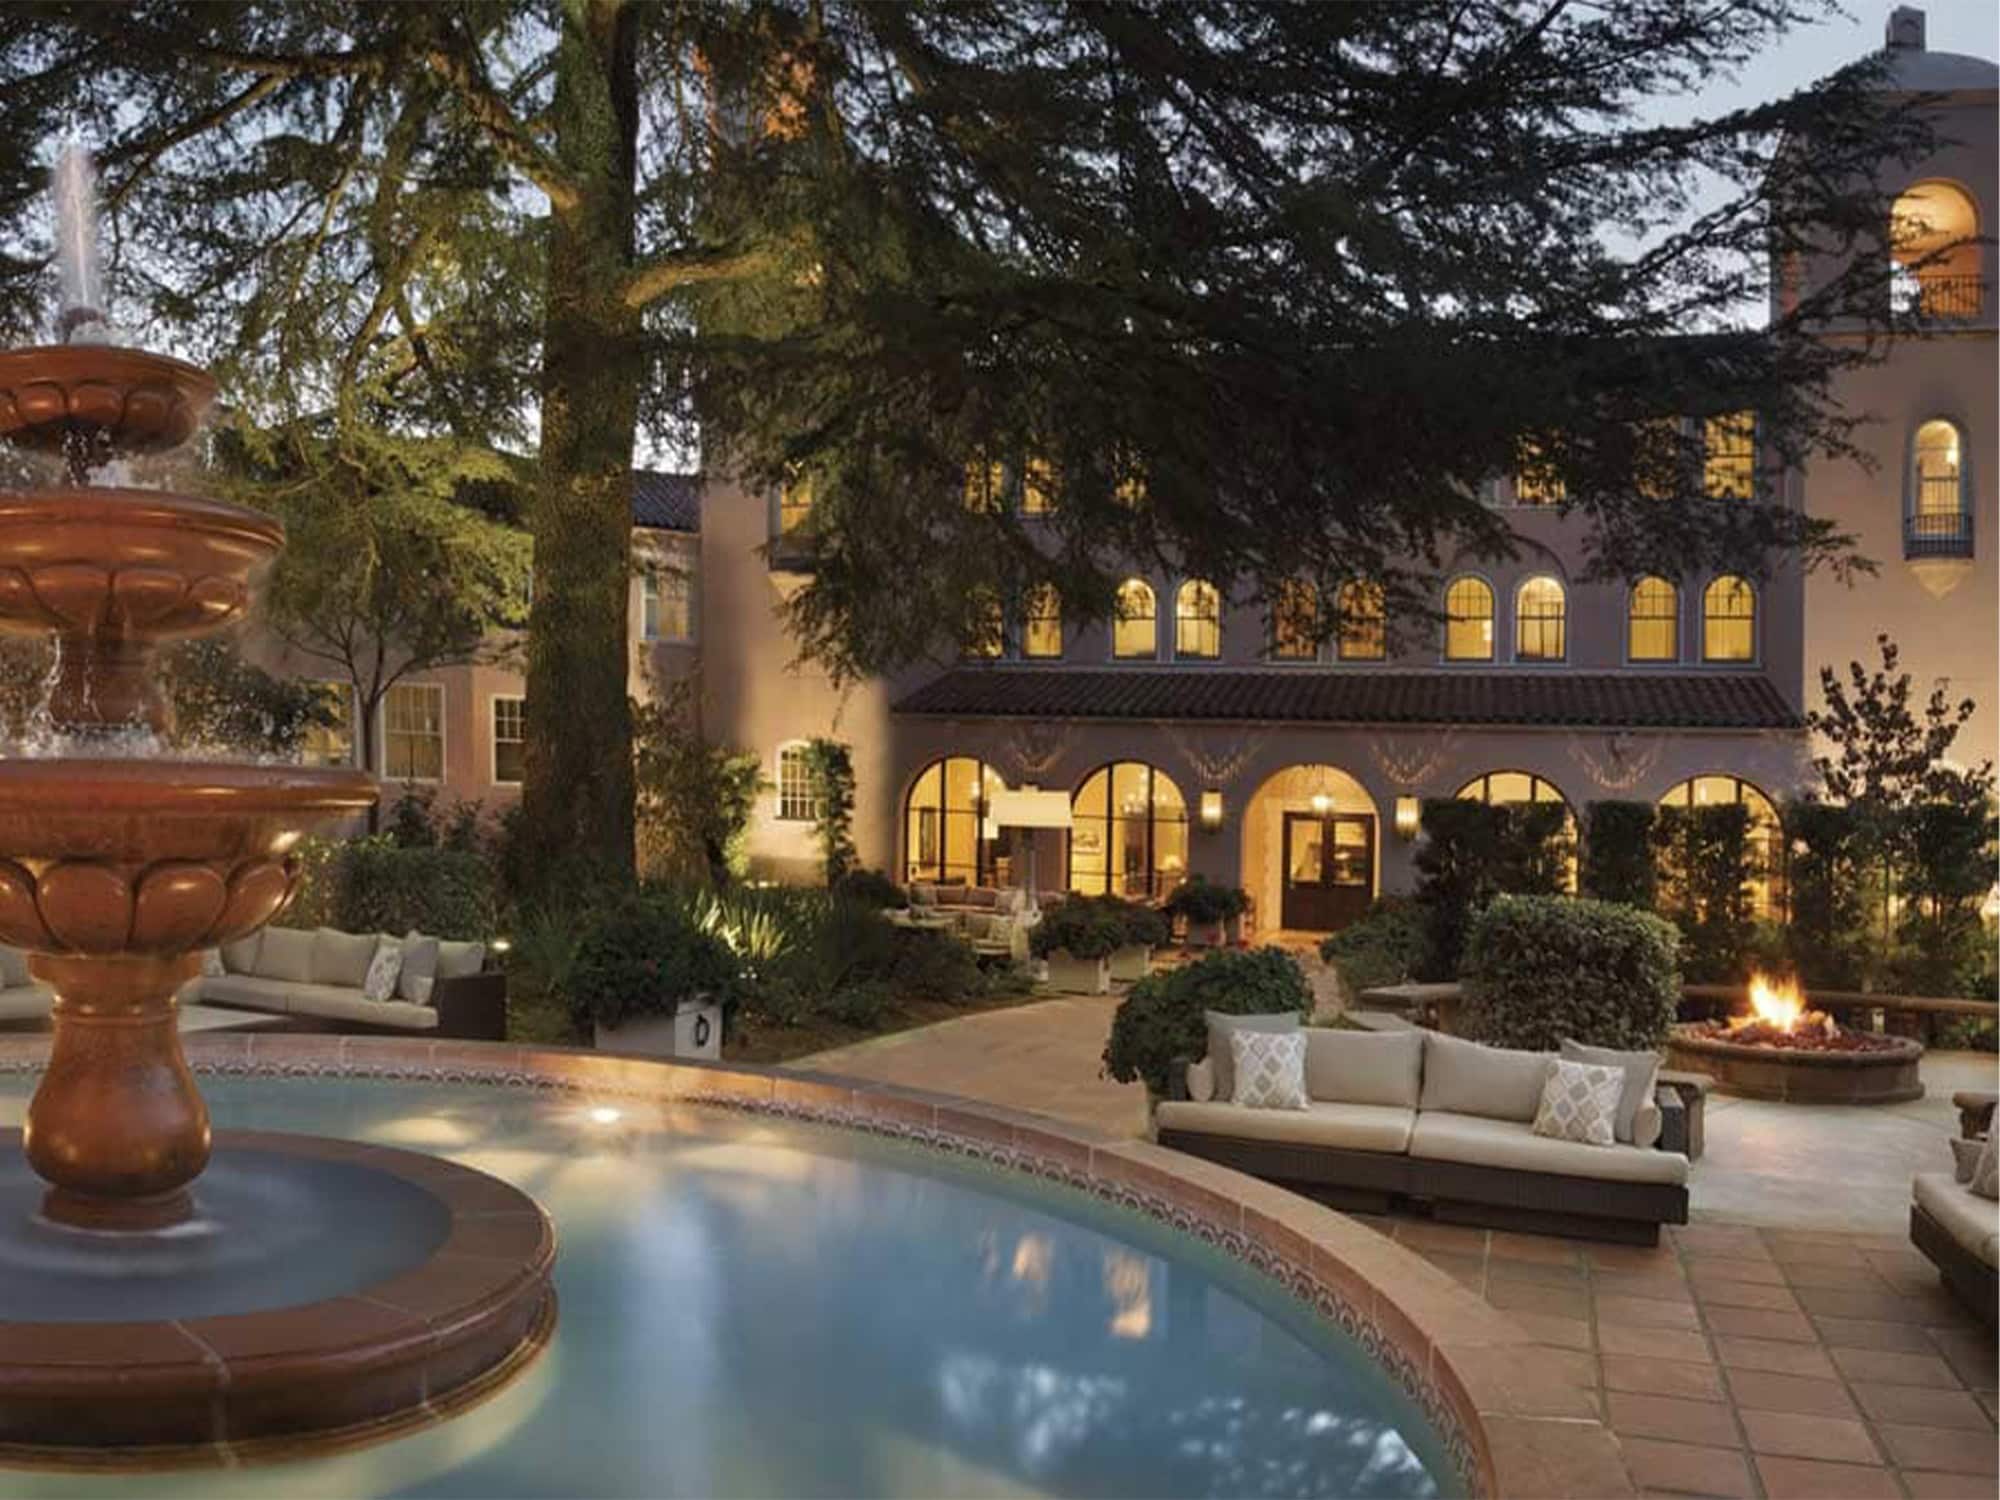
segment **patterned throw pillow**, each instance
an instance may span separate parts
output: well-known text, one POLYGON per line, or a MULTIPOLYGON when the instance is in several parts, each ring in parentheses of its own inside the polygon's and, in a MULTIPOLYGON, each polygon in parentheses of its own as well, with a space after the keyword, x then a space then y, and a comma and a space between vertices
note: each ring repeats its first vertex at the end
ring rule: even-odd
POLYGON ((2000 1158, 1996 1158, 1995 1140, 2000 1136, 2000 1131, 1989 1131, 1982 1151, 1974 1168, 1969 1185, 1972 1192, 1991 1200, 2000 1198, 2000 1158))
POLYGON ((1272 1033, 1240 1030, 1230 1033, 1235 1104, 1249 1108, 1303 1110, 1309 1108, 1304 1075, 1306 1037, 1299 1031, 1272 1033))
POLYGON ((1611 1146, 1615 1141, 1615 1122, 1625 1082, 1625 1071, 1619 1067, 1582 1063, 1553 1058, 1532 1129, 1538 1135, 1592 1145, 1611 1146))
POLYGON ((402 969, 403 957, 403 946, 400 940, 387 936, 378 938, 376 949, 367 971, 363 988, 364 997, 370 1001, 385 1002, 394 997, 402 969))

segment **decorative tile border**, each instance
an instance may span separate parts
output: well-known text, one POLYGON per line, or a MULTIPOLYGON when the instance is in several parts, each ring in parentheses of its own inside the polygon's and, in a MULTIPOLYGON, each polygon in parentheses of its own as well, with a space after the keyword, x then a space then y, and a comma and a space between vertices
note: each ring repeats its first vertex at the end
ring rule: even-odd
MULTIPOLYGON (((1550 1355, 1512 1321, 1423 1259, 1353 1220, 1244 1174, 1153 1145, 1022 1112, 950 1097, 805 1071, 659 1060, 579 1050, 454 1041, 250 1032, 188 1034, 183 1043, 194 1071, 223 1076, 356 1077, 494 1086, 531 1092, 693 1104, 806 1120, 891 1137, 1080 1191, 1193 1236, 1268 1278, 1358 1344, 1424 1412, 1471 1496, 1632 1494, 1615 1443, 1592 1403, 1564 1382, 1550 1355)), ((0 1037, 0 1073, 35 1073, 46 1059, 47 1036, 0 1037)))

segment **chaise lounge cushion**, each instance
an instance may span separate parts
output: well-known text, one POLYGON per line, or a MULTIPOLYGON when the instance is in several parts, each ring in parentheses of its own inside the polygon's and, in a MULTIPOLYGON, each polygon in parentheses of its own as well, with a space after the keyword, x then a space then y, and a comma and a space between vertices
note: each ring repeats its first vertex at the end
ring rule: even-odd
POLYGON ((1580 1178, 1681 1186, 1687 1182, 1688 1158, 1678 1153, 1624 1145, 1598 1146, 1537 1136, 1529 1123, 1431 1109, 1428 1105, 1417 1116, 1408 1152, 1414 1158, 1580 1178))
POLYGON ((1420 1106, 1423 1111, 1439 1111, 1528 1124, 1535 1118, 1553 1059, 1551 1054, 1490 1047, 1428 1031, 1424 1035, 1423 1083, 1420 1106))
POLYGON ((1306 1085, 1310 1098, 1320 1101, 1416 1109, 1420 1098, 1423 1055, 1423 1032, 1415 1030, 1376 1033, 1315 1027, 1306 1029, 1306 1085))
POLYGON ((1402 1154, 1408 1146, 1416 1116, 1412 1110, 1387 1106, 1314 1101, 1304 1110, 1252 1109, 1221 1102, 1165 1101, 1158 1106, 1156 1120, 1159 1129, 1357 1151, 1402 1154))
POLYGON ((2000 1205, 1974 1194, 1969 1187, 1956 1182, 1949 1172, 1919 1174, 1912 1181, 1913 1200, 1961 1246, 1990 1266, 2000 1268, 2000 1205))

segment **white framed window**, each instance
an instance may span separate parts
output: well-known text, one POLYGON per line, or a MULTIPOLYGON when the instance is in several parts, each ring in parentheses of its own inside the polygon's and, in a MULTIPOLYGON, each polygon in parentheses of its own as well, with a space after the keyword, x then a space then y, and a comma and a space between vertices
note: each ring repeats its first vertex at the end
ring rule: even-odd
POLYGON ((1566 656, 1566 595, 1560 582, 1549 576, 1537 576, 1524 581, 1516 591, 1516 661, 1563 661, 1566 656))
POLYGON ((382 775, 397 780, 436 781, 443 780, 445 736, 444 727, 445 692, 442 684, 405 682, 391 685, 382 701, 383 748, 382 775))
POLYGON ((496 695, 491 701, 492 755, 492 781, 502 785, 520 785, 524 780, 525 746, 525 698, 518 696, 496 695))
POLYGON ((647 567, 641 576, 641 637, 649 641, 685 642, 693 638, 693 579, 688 560, 678 559, 665 565, 647 567))
POLYGON ((305 684, 319 691, 324 703, 334 715, 334 723, 310 726, 301 740, 300 751, 302 763, 314 766, 348 766, 354 763, 354 692, 351 684, 343 681, 313 680, 305 684))
POLYGON ((1154 589, 1143 580, 1131 577, 1118 587, 1112 625, 1113 657, 1121 659, 1153 658, 1157 653, 1157 642, 1154 589))
POLYGON ((777 818, 781 821, 811 821, 815 815, 815 800, 812 789, 812 779, 807 760, 807 745, 803 742, 795 742, 780 747, 777 758, 777 818))

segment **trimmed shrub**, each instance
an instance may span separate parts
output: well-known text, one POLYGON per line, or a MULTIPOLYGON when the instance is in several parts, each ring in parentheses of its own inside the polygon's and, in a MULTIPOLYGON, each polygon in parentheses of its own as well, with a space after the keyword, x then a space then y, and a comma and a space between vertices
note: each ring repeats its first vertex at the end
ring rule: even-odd
POLYGON ((1132 986, 1117 1009, 1103 1054, 1103 1072, 1119 1082, 1143 1081, 1155 1095, 1165 1095, 1169 1070, 1175 1059, 1197 1060, 1206 1050, 1205 1010, 1236 1014, 1272 1014, 1296 1010, 1302 1018, 1310 1014, 1314 997, 1297 961, 1277 947, 1215 952, 1193 963, 1143 979, 1132 986))
POLYGON ((674 903, 634 895, 586 915, 567 974, 568 997, 579 1028, 595 1023, 616 1026, 631 1018, 670 1013, 681 1000, 702 995, 723 1005, 725 1026, 742 993, 741 962, 722 940, 695 927, 674 903))
POLYGON ((1193 874, 1169 896, 1163 908, 1169 915, 1195 923, 1210 923, 1225 920, 1242 915, 1248 906, 1248 893, 1238 887, 1212 883, 1203 875, 1193 874))
POLYGON ((1782 818, 1791 843, 1788 873, 1789 915, 1786 958, 1807 988, 1859 990, 1866 970, 1868 865, 1862 834, 1850 807, 1804 799, 1786 805, 1782 818))
POLYGON ((1127 943, 1125 919, 1120 913, 1106 908, 1093 899, 1072 897, 1046 911, 1030 933, 1030 948, 1036 956, 1043 958, 1062 950, 1077 959, 1089 961, 1108 957, 1127 943))
MULTIPOLYGON (((291 899, 274 920, 281 925, 303 928, 332 927, 337 926, 337 869, 340 856, 350 845, 338 840, 306 835, 291 850, 290 858, 298 876, 291 899)), ((397 928, 398 935, 409 929, 397 928)))
POLYGON ((1470 922, 1487 900, 1500 893, 1554 894, 1564 887, 1570 850, 1564 832, 1568 811, 1561 803, 1489 804, 1468 799, 1427 799, 1422 806, 1424 838, 1413 859, 1419 874, 1414 898, 1424 914, 1426 944, 1424 981, 1456 979, 1470 922))
POLYGON ((1374 904, 1366 917, 1321 942, 1320 956, 1335 968, 1350 997, 1366 989, 1410 982, 1431 967, 1429 939, 1422 910, 1407 901, 1385 899, 1374 904))
POLYGON ((341 849, 333 864, 335 926, 348 933, 385 932, 399 935, 412 929, 445 939, 486 940, 492 936, 496 922, 492 872, 477 854, 438 847, 401 847, 373 839, 353 842, 341 849))
POLYGON ((1988 810, 1946 802, 1925 802, 1904 810, 1899 819, 1903 856, 1901 873, 1902 915, 1896 933, 1900 946, 1891 965, 1891 985, 1900 992, 1917 995, 1992 995, 1985 978, 1992 966, 1992 939, 1980 914, 1980 903, 1992 885, 1994 869, 1994 822, 1988 810))
POLYGON ((1672 926, 1658 917, 1620 904, 1588 899, 1500 895, 1488 904, 1473 924, 1466 952, 1464 1030, 1469 1037, 1497 1046, 1553 1051, 1565 1036, 1598 1046, 1631 1049, 1658 1047, 1674 1020, 1680 996, 1679 938, 1672 926))
POLYGON ((898 934, 897 950, 889 977, 894 995, 900 998, 958 1003, 983 997, 989 992, 989 984, 970 945, 957 938, 941 932, 915 931, 898 934))
POLYGON ((1659 910, 1674 920, 1683 937, 1682 964, 1690 983, 1730 982, 1747 977, 1753 929, 1750 884, 1752 869, 1749 809, 1738 803, 1694 807, 1660 807, 1654 825, 1654 841, 1660 860, 1659 910))
POLYGON ((1650 802, 1606 800, 1591 803, 1585 808, 1583 845, 1579 873, 1581 890, 1586 896, 1652 910, 1656 902, 1657 866, 1651 838, 1657 808, 1650 802))
POLYGON ((886 874, 878 870, 852 869, 843 874, 834 887, 836 895, 879 910, 901 907, 907 904, 907 896, 903 889, 886 874))

